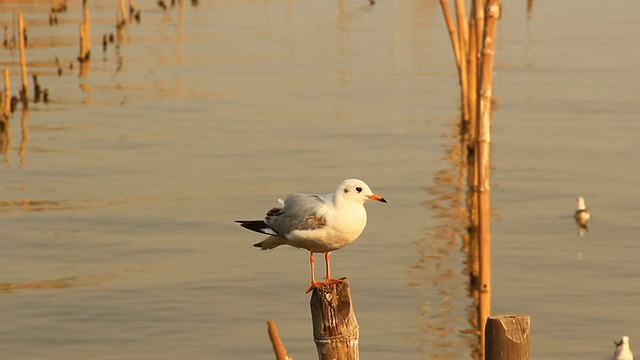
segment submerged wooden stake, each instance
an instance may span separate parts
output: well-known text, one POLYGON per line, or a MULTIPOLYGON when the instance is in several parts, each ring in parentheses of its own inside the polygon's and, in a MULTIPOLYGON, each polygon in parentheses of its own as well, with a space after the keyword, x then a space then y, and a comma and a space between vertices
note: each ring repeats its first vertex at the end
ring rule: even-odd
POLYGON ((310 302, 313 327, 313 334, 318 354, 320 360, 338 359, 343 360, 359 360, 359 327, 353 310, 348 281, 344 278, 343 282, 327 285, 313 291, 310 302))
POLYGON ((25 50, 24 31, 25 33, 24 24, 24 17, 22 12, 18 12, 18 25, 19 39, 18 39, 20 59, 21 69, 21 73, 22 87, 20 91, 22 103, 25 108, 28 104, 28 91, 27 68, 25 50))
POLYGON ((8 119, 11 113, 11 104, 10 81, 9 70, 8 68, 4 68, 4 92, 2 112, 3 116, 8 119))
POLYGON ((267 320, 268 329, 268 333, 276 356, 276 360, 286 360, 291 359, 287 356, 287 352, 282 342, 280 337, 274 320, 267 320))
POLYGON ((502 315, 498 316, 492 316, 487 319, 486 327, 485 331, 486 335, 485 342, 485 360, 530 360, 530 320, 529 316, 523 315, 502 315))
POLYGON ((117 26, 122 26, 126 24, 127 20, 127 14, 125 6, 125 0, 120 0, 120 23, 117 24, 117 26))
POLYGON ((88 9, 85 6, 83 16, 83 20, 80 25, 80 54, 78 58, 79 61, 82 62, 88 61, 90 58, 90 45, 91 47, 90 38, 90 17, 88 9))

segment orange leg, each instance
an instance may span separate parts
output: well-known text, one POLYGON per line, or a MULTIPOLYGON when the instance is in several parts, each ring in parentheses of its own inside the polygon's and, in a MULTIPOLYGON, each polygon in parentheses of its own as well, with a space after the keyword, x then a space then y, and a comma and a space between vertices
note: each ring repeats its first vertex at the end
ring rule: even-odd
POLYGON ((310 251, 310 258, 311 278, 311 282, 309 286, 306 291, 306 293, 307 293, 314 289, 318 288, 323 285, 324 285, 324 283, 315 281, 315 269, 314 271, 315 264, 314 253, 310 251))
POLYGON ((325 253, 326 276, 326 284, 330 284, 339 283, 343 281, 340 279, 335 279, 330 277, 330 252, 326 252, 328 253, 325 253))

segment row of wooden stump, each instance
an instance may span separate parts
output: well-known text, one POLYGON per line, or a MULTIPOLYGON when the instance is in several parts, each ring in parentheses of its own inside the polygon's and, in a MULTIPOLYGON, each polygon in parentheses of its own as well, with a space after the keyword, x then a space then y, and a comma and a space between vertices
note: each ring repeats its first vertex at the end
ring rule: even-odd
MULTIPOLYGON (((327 285, 313 291, 310 301, 314 342, 315 342, 319 360, 337 359, 344 360, 359 360, 359 328, 353 308, 348 280, 339 283, 327 285)), ((530 360, 530 317, 525 315, 497 315, 486 318, 484 345, 484 360, 530 360)), ((273 320, 268 320, 268 332, 277 360, 289 360, 293 359, 287 353, 273 320)))

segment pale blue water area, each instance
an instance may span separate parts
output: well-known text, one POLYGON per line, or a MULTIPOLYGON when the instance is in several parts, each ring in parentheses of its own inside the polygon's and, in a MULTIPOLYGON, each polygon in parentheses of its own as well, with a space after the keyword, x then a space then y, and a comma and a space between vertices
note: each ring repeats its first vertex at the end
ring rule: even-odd
MULTIPOLYGON (((250 246, 262 237, 239 228, 233 219, 258 218, 288 192, 332 192, 345 177, 360 177, 390 203, 368 203, 369 224, 359 241, 332 254, 332 275, 348 277, 360 330, 361 357, 367 359, 470 359, 467 291, 460 240, 461 223, 454 219, 460 199, 458 171, 445 157, 456 142, 452 137, 459 107, 458 79, 438 0, 366 1, 252 1, 180 2, 163 12, 152 2, 135 2, 142 11, 142 22, 127 24, 115 44, 102 53, 101 35, 115 32, 116 2, 91 1, 92 60, 83 79, 75 62, 81 1, 71 1, 55 27, 46 23, 51 2, 0 5, 1 24, 10 26, 13 9, 24 9, 29 38, 27 61, 44 88, 49 88, 51 102, 32 104, 24 122, 28 137, 23 137, 20 109, 11 116, 9 150, 0 156, 0 310, 0 354, 9 359, 273 359, 265 321, 274 318, 289 354, 297 359, 315 359, 308 300, 308 252, 286 247, 263 253, 250 246), (55 56, 64 62, 63 76, 56 76, 55 56)), ((635 149, 640 128, 637 96, 640 25, 638 3, 625 0, 614 6, 591 0, 580 2, 535 2, 529 14, 526 1, 505 1, 498 31, 494 96, 497 103, 492 130, 492 197, 493 313, 531 315, 534 359, 602 359, 610 357, 615 339, 629 335, 632 348, 640 341, 638 280, 640 169, 635 149), (593 215, 588 234, 578 238, 572 217, 576 196, 584 196, 593 215)), ((16 93, 20 82, 17 52, 0 48, 0 65, 11 70, 12 91, 16 93)), ((323 273, 323 261, 318 256, 317 273, 323 273)))

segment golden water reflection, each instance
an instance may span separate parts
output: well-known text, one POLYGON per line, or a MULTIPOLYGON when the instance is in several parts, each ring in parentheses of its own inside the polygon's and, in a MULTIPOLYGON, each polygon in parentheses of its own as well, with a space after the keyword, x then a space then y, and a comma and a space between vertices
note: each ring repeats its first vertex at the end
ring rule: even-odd
POLYGON ((90 199, 78 200, 35 200, 23 199, 21 200, 0 200, 0 213, 5 212, 21 211, 28 212, 41 212, 48 211, 69 210, 90 209, 101 208, 116 205, 122 205, 138 203, 149 203, 154 200, 125 200, 120 201, 116 200, 110 201, 102 201, 90 199))
POLYGON ((419 341, 421 348, 432 359, 464 358, 467 351, 473 359, 479 359, 479 331, 477 327, 476 303, 471 290, 468 265, 468 215, 466 201, 466 158, 461 141, 459 125, 457 121, 451 124, 450 131, 446 136, 450 141, 445 146, 445 155, 446 167, 436 173, 433 184, 424 189, 433 199, 425 202, 439 222, 421 239, 415 242, 419 258, 412 270, 412 287, 419 291, 423 300, 417 315, 424 338, 419 341), (466 314, 465 320, 461 314, 466 314))
MULTIPOLYGON (((0 152, 1 152, 7 167, 11 167, 11 156, 10 156, 12 144, 11 129, 10 123, 11 121, 10 116, 6 117, 2 116, 0 120, 0 152)), ((29 138, 27 123, 29 113, 29 109, 23 109, 20 121, 21 135, 18 151, 18 155, 20 160, 20 167, 24 167, 26 161, 25 154, 26 144, 29 138)))
POLYGON ((99 285, 113 279, 108 277, 83 277, 74 276, 48 280, 39 280, 28 282, 16 282, 0 283, 0 294, 7 293, 13 293, 23 290, 63 289, 77 287, 99 285))

